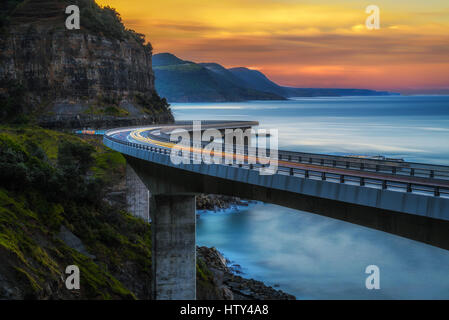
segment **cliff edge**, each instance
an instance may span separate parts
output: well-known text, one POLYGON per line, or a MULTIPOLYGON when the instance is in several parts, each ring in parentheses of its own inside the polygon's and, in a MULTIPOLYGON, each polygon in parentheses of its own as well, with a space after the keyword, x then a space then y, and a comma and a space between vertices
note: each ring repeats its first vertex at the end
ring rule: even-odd
POLYGON ((0 94, 4 106, 0 114, 1 118, 7 120, 19 118, 19 122, 30 119, 45 127, 60 128, 103 127, 173 122, 173 117, 167 102, 159 97, 155 90, 152 66, 152 48, 150 43, 145 43, 144 36, 125 28, 118 13, 110 7, 101 8, 92 0, 79 0, 70 2, 63 0, 19 0, 12 6, 3 8, 2 12, 5 17, 2 27, 0 41, 0 94), (65 26, 66 17, 65 8, 73 3, 80 7, 80 30, 68 30, 65 26))

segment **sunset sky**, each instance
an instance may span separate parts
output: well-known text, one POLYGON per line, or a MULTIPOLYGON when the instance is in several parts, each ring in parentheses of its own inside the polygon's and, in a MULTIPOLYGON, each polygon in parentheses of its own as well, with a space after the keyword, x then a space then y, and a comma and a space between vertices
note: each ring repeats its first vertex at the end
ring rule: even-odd
POLYGON ((110 5, 119 11, 127 27, 144 34, 153 45, 155 53, 170 52, 183 59, 198 62, 217 62, 226 67, 245 66, 262 71, 272 80, 283 85, 303 87, 339 87, 364 88, 399 91, 403 93, 449 93, 449 0, 371 0, 367 2, 358 0, 173 0, 96 0, 101 5, 110 5), (366 15, 365 8, 372 3, 380 7, 380 30, 367 30, 365 26, 366 15))

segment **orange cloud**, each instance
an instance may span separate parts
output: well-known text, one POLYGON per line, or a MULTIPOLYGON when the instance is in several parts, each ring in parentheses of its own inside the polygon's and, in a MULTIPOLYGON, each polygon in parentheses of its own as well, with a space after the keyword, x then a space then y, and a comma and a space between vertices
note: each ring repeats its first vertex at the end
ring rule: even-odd
POLYGON ((156 52, 171 52, 186 60, 199 61, 215 61, 228 67, 237 66, 255 66, 274 80, 284 85, 318 87, 360 87, 391 90, 400 90, 404 92, 446 90, 449 85, 449 3, 445 0, 411 0, 406 2, 381 0, 376 1, 380 8, 381 30, 370 31, 363 27, 366 20, 365 5, 356 0, 344 0, 336 2, 332 0, 299 1, 283 0, 197 0, 193 1, 177 0, 151 1, 143 0, 100 0, 98 4, 116 6, 127 26, 147 35, 156 52))

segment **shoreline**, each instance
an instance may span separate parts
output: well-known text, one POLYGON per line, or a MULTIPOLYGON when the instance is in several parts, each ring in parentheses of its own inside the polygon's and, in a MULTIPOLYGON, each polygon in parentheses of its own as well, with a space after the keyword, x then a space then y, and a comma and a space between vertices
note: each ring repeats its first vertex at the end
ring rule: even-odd
POLYGON ((240 271, 236 270, 236 264, 229 266, 230 261, 223 256, 223 254, 214 247, 210 248, 203 246, 197 248, 197 257, 201 262, 205 264, 211 273, 215 294, 199 297, 205 300, 213 299, 212 300, 220 299, 225 300, 296 300, 296 297, 281 290, 273 288, 258 280, 245 278, 237 274, 240 271))
MULTIPOLYGON (((279 289, 266 285, 263 281, 245 278, 245 274, 242 270, 242 266, 238 264, 238 262, 227 259, 224 254, 214 247, 197 246, 197 258, 201 260, 207 267, 211 271, 214 285, 218 292, 218 299, 231 300, 296 300, 296 297, 279 289)), ((200 219, 202 214, 231 214, 231 211, 240 211, 258 203, 257 201, 251 201, 231 199, 227 204, 226 208, 215 208, 211 210, 197 210, 197 219, 200 219)))

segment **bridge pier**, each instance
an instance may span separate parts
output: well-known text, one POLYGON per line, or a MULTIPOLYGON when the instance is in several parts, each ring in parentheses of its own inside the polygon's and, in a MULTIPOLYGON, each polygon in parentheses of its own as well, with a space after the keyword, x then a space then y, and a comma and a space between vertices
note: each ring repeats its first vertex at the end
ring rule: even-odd
POLYGON ((152 259, 153 299, 162 300, 196 300, 196 218, 195 195, 164 195, 155 195, 151 197, 150 211, 152 222, 152 259))
POLYGON ((149 204, 150 206, 149 197, 149 190, 131 166, 127 162, 126 169, 126 197, 127 209, 132 215, 143 218, 147 223, 149 220, 149 204))

